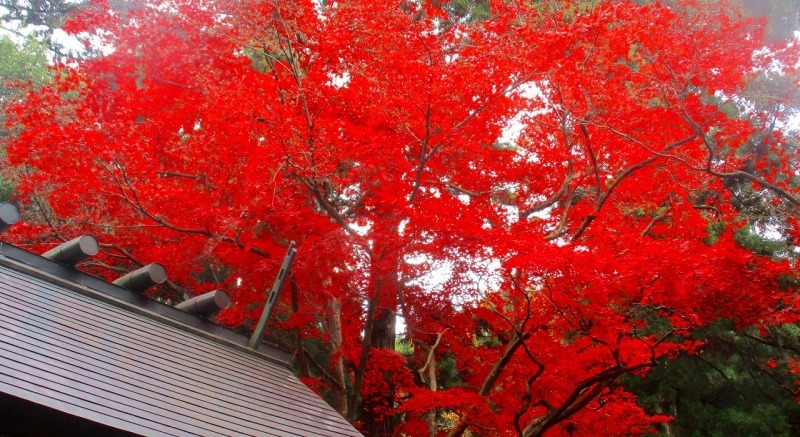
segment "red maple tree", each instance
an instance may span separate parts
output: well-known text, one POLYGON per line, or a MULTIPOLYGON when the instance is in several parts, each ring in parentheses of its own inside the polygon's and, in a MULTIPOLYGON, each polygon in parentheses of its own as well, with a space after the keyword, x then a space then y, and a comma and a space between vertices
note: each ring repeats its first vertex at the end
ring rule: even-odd
POLYGON ((643 374, 661 358, 703 347, 689 336, 692 329, 724 317, 744 326, 797 321, 797 293, 777 284, 791 266, 745 251, 732 239, 737 211, 730 200, 744 185, 787 211, 780 232, 797 237, 797 158, 775 125, 785 121, 775 105, 750 105, 747 86, 759 74, 791 74, 799 59, 791 48, 765 45, 758 22, 741 18, 723 1, 641 5, 625 1, 509 1, 458 9, 465 2, 361 1, 348 2, 175 0, 135 2, 125 8, 98 0, 86 6, 66 27, 71 33, 89 32, 108 54, 59 67, 56 81, 13 105, 8 159, 19 175, 19 201, 36 209, 41 220, 27 222, 17 236, 23 243, 47 245, 88 231, 104 242, 104 258, 87 265, 103 275, 155 260, 169 267, 171 293, 225 287, 237 304, 218 317, 222 323, 246 327, 257 318, 286 243, 297 240, 299 252, 278 325, 309 385, 328 392, 334 406, 369 434, 462 435, 468 429, 480 435, 641 434, 669 418, 648 416, 616 382, 625 373, 643 374), (437 362, 454 359, 462 383, 457 387, 438 387, 437 362), (406 321, 404 336, 415 348, 409 360, 394 351, 396 315, 406 321), (302 346, 313 339, 325 347, 323 363, 302 346))

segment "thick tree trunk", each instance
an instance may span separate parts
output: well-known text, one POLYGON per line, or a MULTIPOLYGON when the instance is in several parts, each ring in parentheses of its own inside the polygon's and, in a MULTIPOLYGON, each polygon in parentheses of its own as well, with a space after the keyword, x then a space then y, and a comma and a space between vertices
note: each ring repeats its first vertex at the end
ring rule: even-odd
POLYGON ((384 229, 376 228, 376 235, 383 236, 376 243, 370 254, 370 265, 371 292, 369 296, 360 363, 356 371, 351 416, 357 415, 364 425, 365 434, 370 437, 392 436, 395 423, 393 412, 395 401, 394 371, 387 370, 382 376, 388 387, 385 391, 376 396, 372 394, 366 398, 361 399, 369 358, 374 349, 395 350, 395 328, 400 282, 398 268, 403 259, 397 236, 399 221, 390 220, 384 223, 384 229))
MULTIPOLYGON (((371 343, 373 348, 395 350, 395 331, 396 315, 394 311, 389 309, 384 309, 375 317, 371 337, 371 343)), ((365 422, 367 426, 366 435, 370 437, 381 437, 393 435, 394 419, 393 415, 387 415, 377 416, 372 413, 372 402, 365 402, 363 406, 365 414, 365 422)), ((374 400, 376 404, 388 405, 392 408, 395 403, 393 385, 382 399, 378 399, 374 400)), ((391 383, 392 374, 385 375, 383 376, 391 383)))
POLYGON ((371 343, 374 348, 395 350, 395 336, 396 313, 390 309, 385 309, 376 316, 371 337, 371 343))

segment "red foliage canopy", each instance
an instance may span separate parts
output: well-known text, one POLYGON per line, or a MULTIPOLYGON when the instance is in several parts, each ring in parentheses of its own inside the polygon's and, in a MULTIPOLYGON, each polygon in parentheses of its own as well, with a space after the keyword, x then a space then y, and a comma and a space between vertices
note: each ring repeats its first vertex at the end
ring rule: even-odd
POLYGON ((107 54, 61 66, 56 81, 13 105, 8 158, 20 174, 19 199, 38 209, 42 222, 28 221, 19 240, 38 244, 90 232, 104 242, 105 258, 90 265, 102 274, 157 260, 167 265, 174 290, 226 287, 237 304, 218 318, 226 324, 246 326, 256 318, 286 243, 299 242, 291 294, 285 294, 281 329, 293 332, 302 374, 310 371, 298 339, 318 338, 326 347, 327 358, 313 371, 320 389, 333 391, 337 408, 374 435, 386 432, 387 413, 404 412, 401 430, 418 435, 435 426, 436 412, 452 421, 446 431, 455 436, 467 429, 494 435, 558 433, 641 434, 665 417, 648 417, 615 382, 622 373, 645 372, 658 358, 703 347, 687 335, 691 329, 725 317, 743 326, 797 320, 797 294, 777 286, 790 267, 741 249, 732 238, 736 210, 729 198, 744 186, 791 211, 780 225, 783 233, 797 236, 797 162, 776 126, 786 116, 773 104, 754 105, 747 95, 748 84, 761 74, 789 74, 798 63, 796 50, 764 45, 759 23, 740 18, 722 2, 681 1, 677 7, 629 2, 509 1, 492 3, 485 18, 456 12, 447 2, 371 1, 332 2, 175 0, 136 2, 124 10, 110 2, 93 2, 69 23, 68 31, 91 33, 107 54), (445 356, 454 359, 464 385, 443 390, 436 386, 436 366, 445 356), (394 314, 402 315, 415 352, 407 363, 394 351, 394 314))

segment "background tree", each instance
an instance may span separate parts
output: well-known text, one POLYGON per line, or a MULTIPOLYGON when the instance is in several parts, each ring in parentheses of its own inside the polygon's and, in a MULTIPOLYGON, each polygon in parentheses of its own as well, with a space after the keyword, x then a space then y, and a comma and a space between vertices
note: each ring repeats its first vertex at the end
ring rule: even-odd
MULTIPOLYGON (((0 4, 0 51, 3 61, 0 66, 0 154, 5 160, 5 147, 8 140, 9 132, 6 127, 5 107, 21 95, 25 84, 35 88, 43 85, 52 79, 52 70, 48 69, 49 61, 76 55, 64 49, 61 42, 54 40, 54 33, 64 22, 69 14, 77 10, 82 2, 75 1, 65 2, 59 1, 18 1, 2 0, 0 4)), ((0 175, 0 200, 9 201, 13 195, 15 177, 14 172, 4 168, 0 175)))
POLYGON ((58 60, 62 58, 71 58, 77 55, 74 51, 64 47, 63 41, 54 38, 55 33, 64 23, 69 15, 77 11, 84 2, 80 0, 0 0, 0 19, 4 32, 14 34, 17 38, 25 40, 31 39, 37 41, 49 51, 48 55, 53 59, 58 60))
MULTIPOLYGON (((33 86, 41 86, 52 77, 46 67, 46 59, 43 48, 37 41, 29 40, 21 47, 8 37, 1 37, 0 42, 0 88, 0 144, 5 144, 10 134, 9 130, 5 127, 7 118, 3 108, 19 95, 19 87, 20 83, 30 82, 33 86)), ((9 175, 5 174, 0 177, 0 201, 9 201, 13 192, 13 183, 8 179, 9 175)), ((0 156, 5 157, 5 147, 1 147, 0 156)))
POLYGON ((632 378, 626 379, 626 386, 640 394, 640 402, 650 411, 669 415, 675 419, 665 424, 662 435, 718 435, 745 434, 755 436, 788 436, 797 434, 799 428, 796 377, 792 377, 792 370, 796 371, 798 355, 796 325, 789 325, 779 328, 770 328, 766 337, 754 330, 739 331, 724 323, 717 323, 695 332, 694 336, 703 340, 702 351, 696 354, 684 355, 661 363, 644 379, 632 378))

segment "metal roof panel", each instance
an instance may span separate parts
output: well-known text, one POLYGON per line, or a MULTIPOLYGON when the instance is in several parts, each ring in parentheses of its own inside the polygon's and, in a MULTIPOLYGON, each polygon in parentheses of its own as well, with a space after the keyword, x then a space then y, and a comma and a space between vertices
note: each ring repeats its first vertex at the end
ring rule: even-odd
POLYGON ((150 301, 93 277, 62 266, 4 243, 0 243, 0 391, 106 425, 140 434, 197 435, 264 435, 333 436, 360 435, 354 428, 291 373, 279 352, 263 346, 260 353, 245 349, 246 337, 155 302, 150 301))

